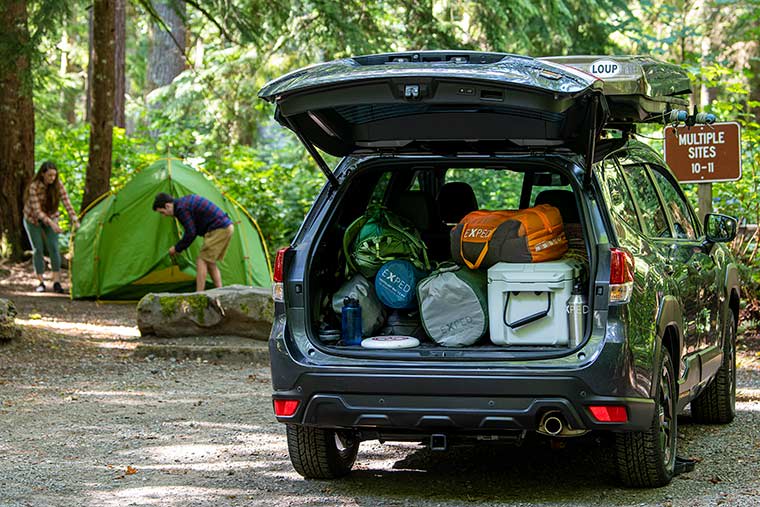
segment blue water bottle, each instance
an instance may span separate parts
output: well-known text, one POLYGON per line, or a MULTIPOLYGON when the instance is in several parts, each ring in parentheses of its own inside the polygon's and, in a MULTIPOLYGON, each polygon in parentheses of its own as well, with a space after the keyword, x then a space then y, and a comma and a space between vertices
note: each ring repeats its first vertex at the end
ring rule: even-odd
POLYGON ((341 334, 343 344, 347 346, 356 346, 361 345, 362 337, 362 323, 361 308, 357 299, 349 297, 345 297, 343 302, 343 306, 341 310, 342 325, 341 334))

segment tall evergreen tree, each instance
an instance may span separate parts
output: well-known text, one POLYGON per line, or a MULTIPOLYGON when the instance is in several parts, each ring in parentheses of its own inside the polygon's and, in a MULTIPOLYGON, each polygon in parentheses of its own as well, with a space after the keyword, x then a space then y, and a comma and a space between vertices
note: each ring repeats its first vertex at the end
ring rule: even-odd
POLYGON ((121 128, 125 128, 126 124, 125 111, 126 85, 125 61, 126 53, 126 0, 115 0, 114 15, 115 13, 115 27, 114 41, 115 45, 114 54, 114 125, 121 128))
POLYGON ((22 242, 24 237, 22 218, 24 188, 33 175, 34 165, 34 114, 27 4, 26 0, 7 0, 0 7, 0 124, 4 133, 0 136, 0 247, 4 245, 12 259, 20 259, 23 252, 22 242))
POLYGON ((111 173, 114 115, 115 67, 115 0, 95 0, 93 7, 93 24, 92 75, 93 73, 91 124, 89 151, 89 159, 82 202, 82 210, 86 208, 101 195, 109 190, 111 173))

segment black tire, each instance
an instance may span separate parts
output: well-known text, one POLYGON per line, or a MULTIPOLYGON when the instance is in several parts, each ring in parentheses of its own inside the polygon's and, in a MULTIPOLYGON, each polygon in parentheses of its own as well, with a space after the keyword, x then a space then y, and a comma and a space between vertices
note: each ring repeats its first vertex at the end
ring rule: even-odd
POLYGON ((677 417, 676 412, 678 395, 672 359, 667 350, 663 351, 658 371, 655 398, 655 414, 650 428, 646 431, 622 433, 616 434, 615 449, 615 464, 621 482, 627 487, 648 488, 665 486, 671 481, 674 475, 677 441, 677 417))
POLYGON ((291 462, 296 471, 305 478, 314 479, 334 479, 342 477, 349 473, 356 459, 359 445, 359 441, 353 433, 298 425, 287 425, 287 437, 288 449, 291 462))
POLYGON ((723 345, 723 361, 716 375, 702 393, 690 403, 693 422, 709 424, 724 424, 732 422, 735 416, 736 384, 736 319, 731 311, 726 324, 723 345))

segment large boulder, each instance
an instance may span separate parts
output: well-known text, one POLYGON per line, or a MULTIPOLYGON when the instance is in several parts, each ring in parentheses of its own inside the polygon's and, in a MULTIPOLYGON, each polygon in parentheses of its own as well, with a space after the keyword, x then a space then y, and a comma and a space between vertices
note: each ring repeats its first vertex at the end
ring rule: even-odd
POLYGON ((270 290, 239 285, 232 285, 199 293, 161 293, 149 294, 142 298, 137 307, 137 319, 138 327, 142 335, 154 335, 159 337, 210 336, 234 335, 263 340, 268 339, 273 320, 274 306, 270 290))
POLYGON ((16 309, 12 301, 0 298, 0 341, 10 340, 19 336, 20 331, 15 324, 16 309))

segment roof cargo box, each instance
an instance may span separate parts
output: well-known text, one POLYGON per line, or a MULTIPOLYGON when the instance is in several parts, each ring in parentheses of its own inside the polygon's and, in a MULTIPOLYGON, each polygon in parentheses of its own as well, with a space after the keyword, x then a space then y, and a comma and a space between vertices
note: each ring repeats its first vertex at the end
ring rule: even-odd
POLYGON ((539 58, 542 60, 571 67, 599 78, 603 83, 603 92, 607 100, 610 115, 607 124, 662 121, 662 115, 672 109, 683 109, 689 106, 688 96, 691 92, 691 84, 687 72, 679 66, 667 63, 645 56, 568 56, 539 58))

